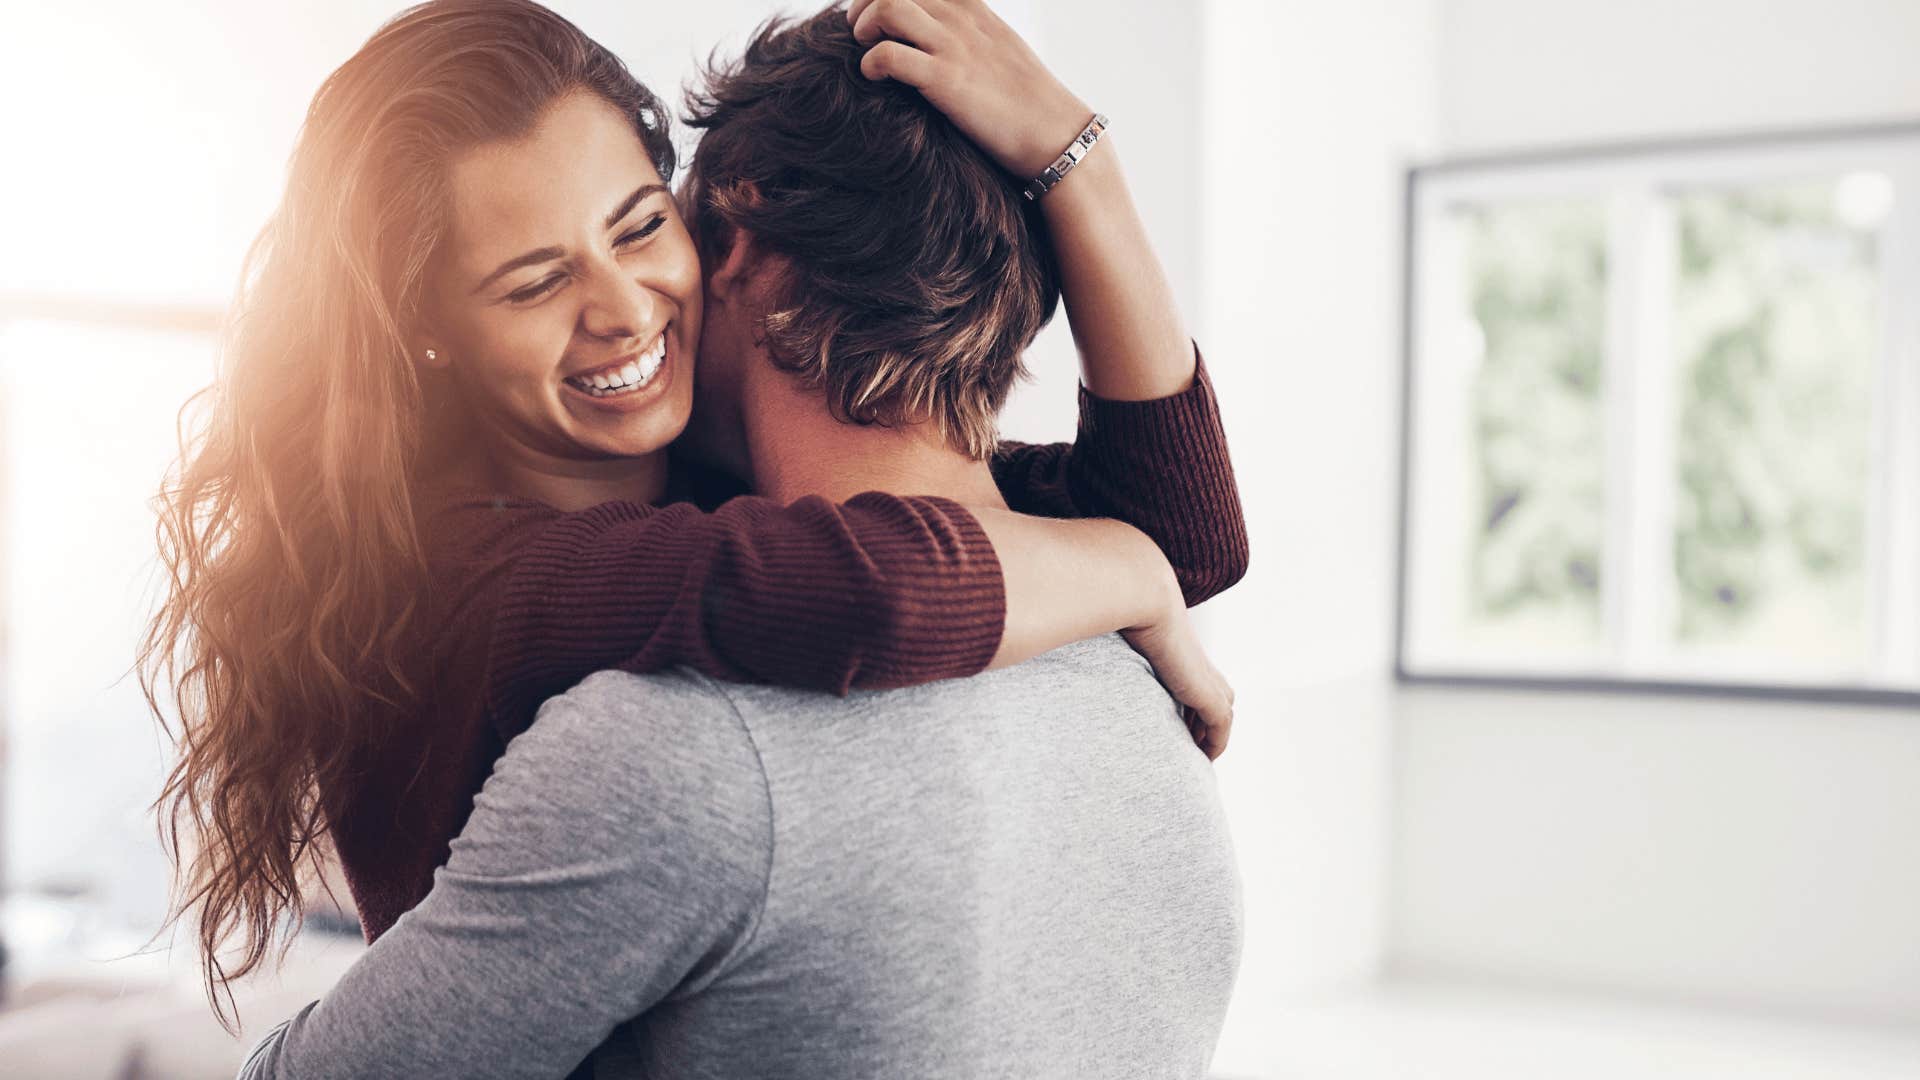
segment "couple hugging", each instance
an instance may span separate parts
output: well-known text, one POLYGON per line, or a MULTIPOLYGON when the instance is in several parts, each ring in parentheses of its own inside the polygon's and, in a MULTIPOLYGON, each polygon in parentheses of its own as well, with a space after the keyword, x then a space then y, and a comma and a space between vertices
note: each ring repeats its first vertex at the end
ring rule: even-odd
POLYGON ((162 494, 160 542, 171 585, 142 652, 143 683, 179 713, 179 755, 160 802, 212 995, 266 960, 301 914, 301 885, 320 858, 339 858, 371 946, 334 989, 265 1037, 242 1070, 247 1077, 1202 1077, 1238 969, 1239 882, 1209 763, 1227 745, 1233 695, 1198 647, 1185 607, 1230 586, 1246 567, 1246 534, 1213 393, 1128 194, 1104 126, 980 0, 865 0, 761 27, 739 59, 710 68, 687 106, 702 139, 676 192, 668 111, 611 53, 530 0, 434 0, 398 15, 325 81, 307 113, 282 203, 253 251, 215 385, 197 400, 193 436, 162 494), (1072 446, 1001 442, 995 422, 1033 338, 1063 298, 1082 363, 1079 433, 1072 446))

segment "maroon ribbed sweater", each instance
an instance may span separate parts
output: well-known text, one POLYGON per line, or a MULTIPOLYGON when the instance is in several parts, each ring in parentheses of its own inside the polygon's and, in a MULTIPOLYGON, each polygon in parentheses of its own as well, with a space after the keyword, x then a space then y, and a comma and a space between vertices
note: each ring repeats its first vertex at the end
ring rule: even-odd
MULTIPOLYGON (((357 760, 353 783, 324 793, 333 837, 369 942, 425 897, 494 762, 543 702, 598 670, 656 671, 683 664, 717 678, 834 691, 911 685, 980 672, 998 648, 1006 616, 1000 563, 975 518, 951 500, 867 493, 838 506, 815 496, 785 506, 754 496, 733 497, 713 475, 681 469, 665 505, 614 502, 571 513, 512 496, 446 488, 428 497, 420 510, 429 556, 428 618, 407 654, 426 707, 384 719, 383 737, 357 760)), ((1245 527, 1212 388, 1202 366, 1190 391, 1151 403, 1110 402, 1081 391, 1079 431, 1074 445, 1003 444, 991 464, 1010 508, 1047 517, 1119 517, 1154 537, 1170 559, 1190 604, 1238 581, 1248 557, 1245 527)))

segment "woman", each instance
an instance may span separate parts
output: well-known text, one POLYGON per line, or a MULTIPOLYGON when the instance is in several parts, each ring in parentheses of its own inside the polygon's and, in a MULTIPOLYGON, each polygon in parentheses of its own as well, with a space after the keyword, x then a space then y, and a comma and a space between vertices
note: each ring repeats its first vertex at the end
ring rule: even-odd
MULTIPOLYGON (((664 187, 674 163, 664 110, 615 58, 563 20, 526 0, 434 1, 399 15, 326 81, 314 100, 292 161, 286 197, 255 250, 206 420, 162 498, 161 545, 172 583, 142 655, 149 698, 167 677, 182 719, 182 753, 163 793, 176 860, 183 818, 194 847, 178 912, 197 914, 210 994, 260 963, 282 914, 299 915, 298 878, 324 836, 337 848, 370 939, 425 895, 493 762, 543 699, 602 667, 649 672, 682 663, 716 676, 833 690, 908 685, 1015 663, 1080 636, 1125 629, 1197 717, 1195 738, 1217 755, 1230 722, 1230 693, 1195 647, 1182 607, 1238 577, 1246 544, 1209 390, 1181 333, 1182 392, 1152 402, 1086 402, 1095 436, 1074 449, 1014 447, 995 464, 1010 505, 1086 513, 1124 511, 1180 563, 1173 568, 1140 530, 1111 521, 1045 521, 933 499, 867 494, 842 504, 713 498, 716 482, 665 453, 688 419, 702 299, 696 248, 664 187), (475 239, 505 226, 455 199, 448 179, 461 161, 524 135, 558 99, 593 93, 630 119, 645 181, 596 238, 533 282, 502 282, 555 256, 536 251, 471 284, 449 264, 475 239), (615 349, 617 312, 635 304, 666 314, 659 336, 615 349), (243 948, 231 966, 216 951, 236 932, 243 948)), ((982 125, 1013 127, 1039 64, 1009 34, 977 39, 997 92, 979 98, 924 77, 926 96, 992 152, 982 125)), ((1062 250, 1070 313, 1101 311, 1138 303, 1139 283, 1088 272, 1062 250)), ((855 22, 876 42, 906 7, 857 4, 855 22)), ((564 162, 548 173, 499 180, 564 200, 564 162)), ((911 57, 875 48, 875 76, 913 81, 911 57)), ((1042 137, 998 133, 1014 166, 1042 137)), ((1145 304, 1170 308, 1162 283, 1145 304)))

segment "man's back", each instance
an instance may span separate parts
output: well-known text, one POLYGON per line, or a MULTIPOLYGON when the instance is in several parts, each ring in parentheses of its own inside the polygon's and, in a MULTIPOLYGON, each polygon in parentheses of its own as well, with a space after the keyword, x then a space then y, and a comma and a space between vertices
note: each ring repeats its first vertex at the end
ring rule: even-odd
POLYGON ((429 896, 377 940, 331 992, 260 1043, 242 1076, 359 1077, 390 1074, 507 1077, 559 1075, 590 1055, 597 1080, 750 1077, 1178 1078, 1203 1076, 1228 1003, 1241 941, 1239 885, 1210 767, 1142 660, 1113 636, 1074 645, 1004 671, 907 690, 843 698, 714 683, 698 676, 601 673, 547 704, 496 765, 429 896))
POLYGON ((847 1076, 1202 1077, 1230 997, 1241 940, 1240 886, 1211 770, 1145 663, 1112 635, 1061 649, 1015 668, 909 690, 834 696, 716 683, 696 675, 596 675, 566 696, 569 707, 674 747, 683 791, 724 790, 740 812, 683 830, 689 844, 727 843, 758 834, 766 871, 745 918, 719 915, 738 906, 712 898, 723 932, 671 994, 613 1035, 595 1057, 598 1077, 847 1076))

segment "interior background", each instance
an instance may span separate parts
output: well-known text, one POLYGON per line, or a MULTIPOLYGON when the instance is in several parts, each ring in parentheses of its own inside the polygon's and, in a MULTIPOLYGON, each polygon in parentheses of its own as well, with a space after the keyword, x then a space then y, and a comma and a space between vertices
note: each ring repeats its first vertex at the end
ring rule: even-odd
MULTIPOLYGON (((1276 1015, 1389 979, 1592 992, 1799 1018, 1920 1028, 1920 718, 1896 709, 1395 687, 1392 678, 1404 168, 1447 155, 1920 116, 1920 5, 1906 0, 1612 0, 1203 0, 1003 0, 997 6, 1083 97, 1110 116, 1135 192, 1216 377, 1254 538, 1253 568, 1241 586, 1202 610, 1205 632, 1241 697, 1234 749, 1218 766, 1247 882, 1248 939, 1240 989, 1217 1062, 1223 1072, 1272 1072, 1276 1015)), ((0 173, 0 315, 175 321, 188 335, 171 347, 147 331, 81 335, 84 353, 48 354, 44 326, 17 322, 0 337, 5 748, 0 863, 12 893, 87 890, 116 923, 151 930, 165 872, 142 809, 158 784, 162 748, 125 672, 148 581, 147 497, 170 448, 174 404, 206 375, 195 335, 227 296, 244 247, 275 201, 282 164, 311 91, 394 7, 365 1, 265 5, 209 0, 158 7, 112 0, 14 10, 0 48, 0 92, 14 167, 0 173)), ((672 4, 581 0, 555 4, 663 92, 780 5, 740 0, 672 4)), ((1032 352, 1035 379, 1007 412, 1010 437, 1069 438, 1076 370, 1063 319, 1032 352)), ((44 910, 10 905, 9 938, 44 910)))

